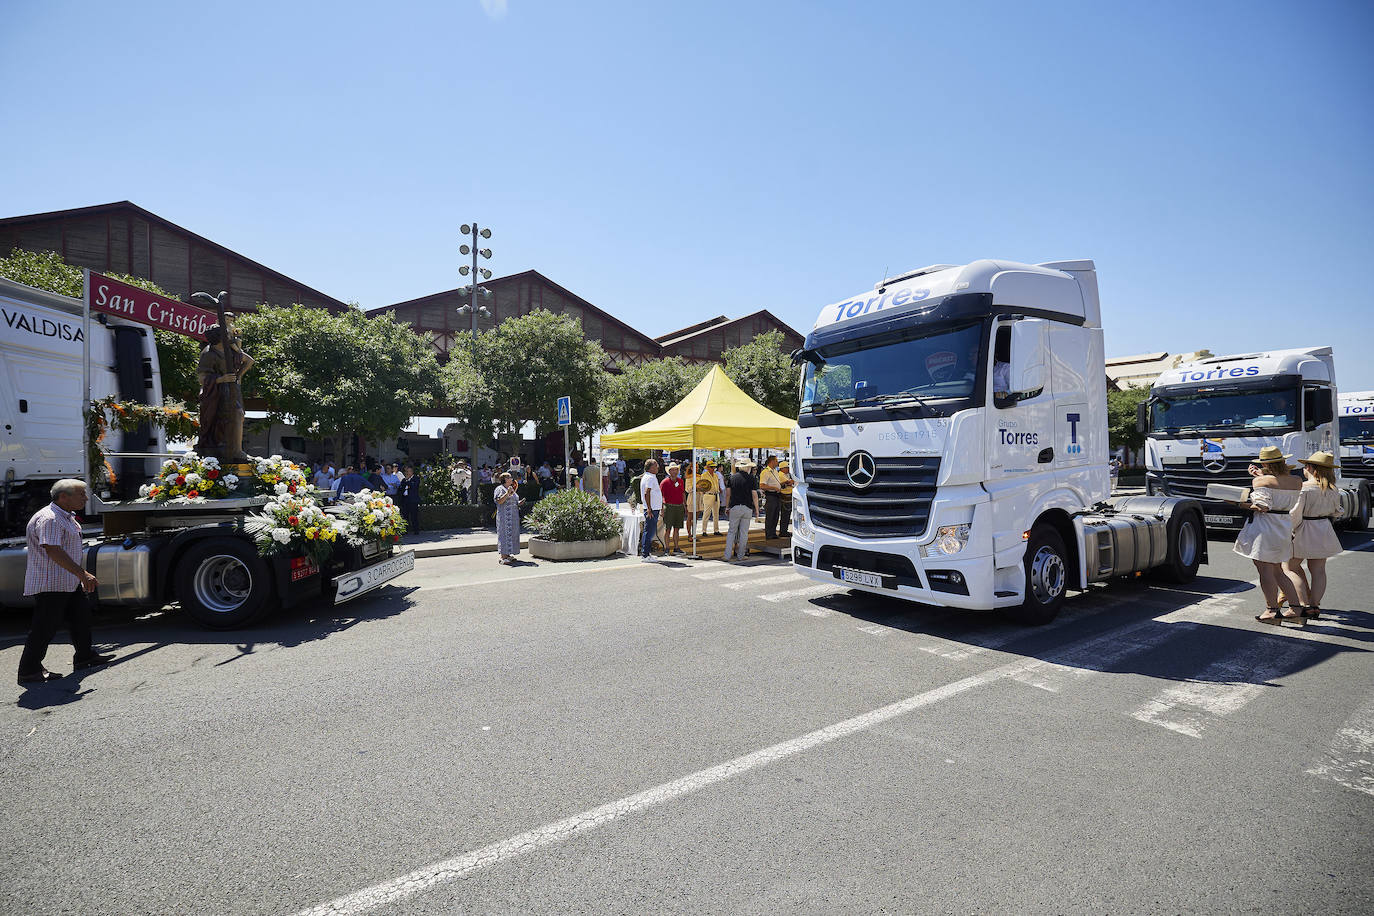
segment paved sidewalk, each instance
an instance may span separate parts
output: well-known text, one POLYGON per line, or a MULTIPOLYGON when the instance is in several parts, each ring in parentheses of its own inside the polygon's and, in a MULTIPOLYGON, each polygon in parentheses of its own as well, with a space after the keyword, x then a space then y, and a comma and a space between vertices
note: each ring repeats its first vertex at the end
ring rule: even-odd
MULTIPOLYGON (((414 533, 402 536, 401 547, 414 549, 416 558, 423 558, 493 552, 497 552, 497 535, 495 529, 477 528, 455 528, 414 533)), ((520 542, 522 548, 527 548, 530 533, 522 529, 520 542)))

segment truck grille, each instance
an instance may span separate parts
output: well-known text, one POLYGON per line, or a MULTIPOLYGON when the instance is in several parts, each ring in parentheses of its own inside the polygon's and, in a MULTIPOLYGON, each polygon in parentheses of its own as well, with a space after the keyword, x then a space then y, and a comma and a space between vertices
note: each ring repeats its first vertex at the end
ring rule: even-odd
POLYGON ((1365 464, 1361 458, 1341 458, 1341 476, 1374 481, 1374 465, 1365 464))
POLYGON ((940 462, 939 458, 904 458, 875 458, 876 471, 873 484, 862 490, 852 487, 846 475, 847 458, 807 459, 802 463, 804 479, 807 485, 807 506, 815 525, 860 538, 905 537, 923 535, 928 522, 931 504, 935 494, 940 462))
POLYGON ((1213 483, 1244 487, 1249 487, 1252 480, 1246 469, 1255 458, 1228 456, 1226 468, 1218 473, 1203 469, 1200 457, 1188 458, 1185 465, 1170 464, 1163 467, 1162 475, 1168 486, 1169 495, 1205 499, 1207 484, 1213 483))

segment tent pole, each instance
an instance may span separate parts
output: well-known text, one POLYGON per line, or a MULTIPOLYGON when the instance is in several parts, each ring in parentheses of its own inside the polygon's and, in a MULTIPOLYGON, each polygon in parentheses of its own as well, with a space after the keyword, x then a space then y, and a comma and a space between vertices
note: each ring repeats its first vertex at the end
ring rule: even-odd
POLYGON ((696 491, 697 470, 698 466, 697 457, 697 449, 695 445, 695 438, 693 435, 692 460, 693 493, 689 494, 691 506, 693 511, 689 514, 688 521, 691 527, 692 537, 692 551, 694 559, 700 559, 697 544, 697 537, 696 512, 699 507, 699 497, 696 491))

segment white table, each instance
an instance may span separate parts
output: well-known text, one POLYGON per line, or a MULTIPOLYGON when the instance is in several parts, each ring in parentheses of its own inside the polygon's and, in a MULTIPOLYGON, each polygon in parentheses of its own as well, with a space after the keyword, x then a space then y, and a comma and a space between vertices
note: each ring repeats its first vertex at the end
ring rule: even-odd
POLYGON ((642 512, 636 507, 624 503, 615 507, 620 517, 622 529, 621 540, 621 552, 631 556, 638 554, 644 518, 642 512))

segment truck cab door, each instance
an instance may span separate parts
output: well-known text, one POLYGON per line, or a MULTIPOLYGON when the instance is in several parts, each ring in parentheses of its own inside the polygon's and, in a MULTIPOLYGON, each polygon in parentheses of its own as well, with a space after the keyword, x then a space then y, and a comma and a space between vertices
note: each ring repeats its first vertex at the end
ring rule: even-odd
POLYGON ((1041 318, 1000 319, 994 326, 992 336, 993 371, 990 375, 987 486, 1005 490, 1009 482, 1021 487, 1029 479, 1043 478, 1047 486, 1052 486, 1055 466, 1054 405, 1050 370, 1049 323, 1041 318))

